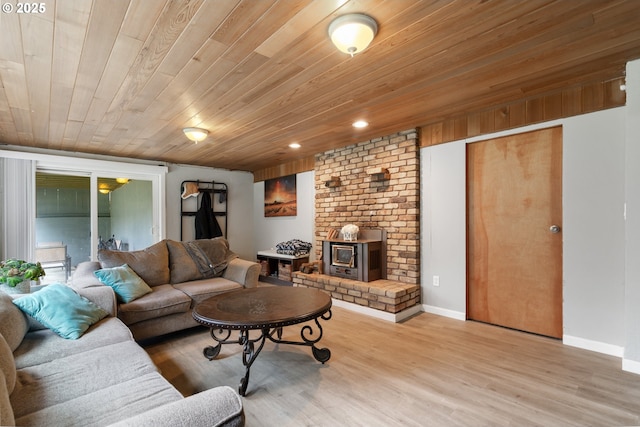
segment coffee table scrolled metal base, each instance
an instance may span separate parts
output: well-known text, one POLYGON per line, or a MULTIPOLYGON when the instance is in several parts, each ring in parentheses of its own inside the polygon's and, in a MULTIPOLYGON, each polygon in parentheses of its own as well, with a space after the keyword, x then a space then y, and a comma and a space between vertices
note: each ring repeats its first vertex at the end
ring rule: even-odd
POLYGON ((332 317, 330 296, 320 291, 304 288, 288 288, 268 287, 242 290, 216 296, 205 300, 194 309, 193 316, 199 323, 210 327, 210 335, 218 344, 205 347, 202 354, 211 361, 218 356, 223 344, 239 344, 243 346, 242 360, 246 372, 239 385, 239 394, 245 396, 249 380, 251 367, 263 348, 267 339, 278 344, 299 345, 311 347, 314 358, 323 364, 331 358, 331 351, 327 348, 320 348, 316 345, 323 337, 323 329, 319 319, 327 321, 332 317), (303 326, 300 331, 300 341, 282 340, 282 327, 310 321, 314 321, 318 333, 314 335, 314 328, 309 324, 303 326), (260 335, 254 339, 249 336, 251 330, 260 331, 260 335), (231 339, 232 330, 239 330, 238 339, 231 339))

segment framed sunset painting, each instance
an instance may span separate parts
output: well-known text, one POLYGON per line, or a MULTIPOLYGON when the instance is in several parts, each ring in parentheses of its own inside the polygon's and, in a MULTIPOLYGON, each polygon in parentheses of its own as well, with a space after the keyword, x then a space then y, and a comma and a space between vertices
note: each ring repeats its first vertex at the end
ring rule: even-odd
POLYGON ((264 183, 264 216, 267 217, 293 216, 297 216, 297 201, 296 174, 263 181, 264 183))

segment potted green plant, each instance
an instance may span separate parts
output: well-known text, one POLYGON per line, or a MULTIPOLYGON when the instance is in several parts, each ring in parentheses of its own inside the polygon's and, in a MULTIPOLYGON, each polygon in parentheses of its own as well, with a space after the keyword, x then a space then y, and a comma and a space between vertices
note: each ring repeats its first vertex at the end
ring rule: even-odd
POLYGON ((35 263, 27 262, 23 260, 12 259, 8 259, 0 262, 0 288, 9 293, 28 293, 30 290, 30 282, 39 280, 39 278, 45 276, 45 272, 40 263, 40 262, 35 263))

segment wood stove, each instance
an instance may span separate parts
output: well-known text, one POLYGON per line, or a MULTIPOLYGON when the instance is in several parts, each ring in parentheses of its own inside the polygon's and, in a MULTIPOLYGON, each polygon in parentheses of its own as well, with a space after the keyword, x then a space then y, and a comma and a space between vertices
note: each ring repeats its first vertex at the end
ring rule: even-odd
POLYGON ((326 240, 322 242, 323 252, 323 265, 325 274, 333 276, 367 282, 380 279, 386 277, 386 256, 382 239, 382 234, 381 230, 368 230, 374 232, 372 236, 370 232, 368 239, 366 231, 362 237, 355 241, 345 241, 339 238, 326 240))

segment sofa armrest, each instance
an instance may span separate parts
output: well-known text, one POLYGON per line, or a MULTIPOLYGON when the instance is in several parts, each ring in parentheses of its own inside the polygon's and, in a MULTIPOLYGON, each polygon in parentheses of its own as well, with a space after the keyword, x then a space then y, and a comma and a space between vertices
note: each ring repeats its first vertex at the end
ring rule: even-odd
POLYGON ((78 264, 71 278, 70 283, 73 288, 77 290, 79 289, 97 286, 104 286, 93 273, 101 268, 101 264, 99 262, 91 261, 86 261, 78 264))
POLYGON ((237 393, 227 386, 219 386, 171 403, 160 406, 112 425, 112 427, 123 427, 127 426, 138 427, 145 426, 152 427, 163 426, 172 427, 176 426, 205 427, 217 426, 222 427, 240 427, 245 425, 244 414, 241 400, 237 393))
POLYGON ((252 288, 257 286, 259 276, 261 269, 260 264, 238 258, 236 258, 230 261, 223 275, 224 278, 240 283, 246 288, 252 288))
POLYGON ((115 293, 111 287, 104 285, 99 286, 76 289, 75 287, 74 289, 78 294, 88 299, 109 313, 110 316, 115 317, 117 316, 117 302, 115 293))

